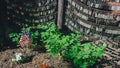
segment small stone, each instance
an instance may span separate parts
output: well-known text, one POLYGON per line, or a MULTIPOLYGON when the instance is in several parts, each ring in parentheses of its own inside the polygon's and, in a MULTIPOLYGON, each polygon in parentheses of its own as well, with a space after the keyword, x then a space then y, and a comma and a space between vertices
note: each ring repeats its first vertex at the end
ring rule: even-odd
POLYGON ((114 68, 111 66, 106 66, 103 68, 114 68))
POLYGON ((117 65, 120 65, 120 61, 119 62, 118 60, 117 65))
POLYGON ((107 46, 107 44, 105 43, 103 43, 103 46, 107 46))

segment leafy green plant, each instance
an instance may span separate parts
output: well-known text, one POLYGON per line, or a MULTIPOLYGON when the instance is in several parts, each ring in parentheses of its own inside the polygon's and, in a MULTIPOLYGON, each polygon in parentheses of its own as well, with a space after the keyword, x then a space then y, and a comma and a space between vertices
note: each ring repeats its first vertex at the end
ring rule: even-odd
MULTIPOLYGON (((45 43, 46 43, 46 46, 45 46, 47 50, 51 55, 56 56, 62 56, 67 59, 67 61, 73 62, 75 67, 78 68, 85 68, 89 66, 94 64, 98 58, 101 58, 104 52, 105 47, 101 45, 98 46, 100 47, 95 48, 92 44, 88 43, 82 44, 81 43, 79 39, 82 35, 80 34, 75 33, 71 33, 68 35, 66 35, 62 34, 54 23, 51 23, 47 25, 41 24, 36 27, 36 29, 42 29, 42 32, 41 32, 37 30, 30 30, 32 29, 28 27, 26 28, 21 29, 27 32, 30 32, 33 39, 33 44, 36 45, 37 45, 38 41, 38 36, 42 35, 41 36, 41 40, 45 43)), ((22 34, 14 34, 11 36, 14 42, 19 41, 20 35, 22 34)))
POLYGON ((81 45, 71 46, 70 49, 65 51, 64 54, 64 55, 67 59, 69 61, 74 60, 71 62, 73 62, 76 68, 86 68, 86 67, 94 64, 98 58, 101 58, 104 52, 104 49, 105 47, 101 45, 99 47, 95 48, 92 44, 88 43, 86 43, 84 44, 80 46, 81 45))
POLYGON ((44 25, 43 29, 45 29, 45 31, 41 33, 41 38, 43 42, 47 44, 46 47, 47 51, 51 53, 53 55, 60 55, 62 51, 66 49, 67 45, 68 47, 70 43, 71 44, 74 40, 72 40, 76 38, 74 37, 80 37, 78 35, 72 34, 69 36, 64 35, 59 31, 54 23, 52 23, 47 26, 44 25))
POLYGON ((21 33, 10 33, 9 36, 12 40, 12 42, 15 42, 19 47, 19 41, 22 34, 22 33, 23 32, 27 33, 30 33, 33 40, 32 48, 33 47, 34 47, 38 45, 39 35, 40 37, 40 31, 38 30, 31 29, 31 27, 26 27, 22 28, 22 32, 19 32, 21 33))
POLYGON ((47 26, 43 25, 45 26, 41 28, 46 30, 45 31, 41 33, 41 37, 43 42, 47 44, 46 47, 47 51, 51 53, 53 55, 59 55, 61 50, 62 50, 59 45, 60 45, 60 43, 61 37, 60 39, 61 34, 58 30, 58 28, 57 30, 55 24, 51 24, 47 26))
POLYGON ((21 33, 12 33, 8 35, 10 36, 9 37, 13 39, 11 40, 17 44, 19 44, 19 39, 21 35, 21 33))
POLYGON ((72 33, 68 35, 64 35, 59 31, 54 23, 52 23, 48 25, 44 25, 40 27, 44 30, 41 34, 41 37, 43 42, 46 43, 46 48, 48 52, 54 56, 59 55, 61 55, 65 57, 68 61, 72 61, 74 64, 76 68, 86 68, 86 67, 91 65, 95 63, 98 58, 101 58, 104 52, 104 49, 105 47, 101 45, 100 46, 96 48, 91 44, 89 43, 81 44, 79 40, 78 39, 83 35, 72 33))

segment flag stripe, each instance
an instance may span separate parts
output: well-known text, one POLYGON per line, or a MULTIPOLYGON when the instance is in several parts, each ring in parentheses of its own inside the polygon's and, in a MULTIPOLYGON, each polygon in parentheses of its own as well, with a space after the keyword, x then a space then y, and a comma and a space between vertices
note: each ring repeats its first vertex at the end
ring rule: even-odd
POLYGON ((23 47, 30 47, 28 46, 32 45, 33 40, 29 37, 27 37, 29 36, 25 34, 21 36, 19 42, 20 46, 23 47))

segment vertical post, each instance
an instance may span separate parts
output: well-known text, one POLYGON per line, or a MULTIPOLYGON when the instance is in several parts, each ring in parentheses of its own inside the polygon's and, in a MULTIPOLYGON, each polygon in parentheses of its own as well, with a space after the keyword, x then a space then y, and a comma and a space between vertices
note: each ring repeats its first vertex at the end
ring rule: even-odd
POLYGON ((58 29, 62 29, 63 17, 63 12, 64 4, 64 0, 58 0, 58 12, 57 23, 58 29))

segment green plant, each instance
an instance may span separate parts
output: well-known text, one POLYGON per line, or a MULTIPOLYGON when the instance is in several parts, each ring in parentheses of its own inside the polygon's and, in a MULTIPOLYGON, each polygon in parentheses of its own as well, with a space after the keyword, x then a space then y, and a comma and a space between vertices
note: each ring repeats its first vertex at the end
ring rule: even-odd
POLYGON ((104 52, 105 47, 101 45, 99 47, 95 48, 92 44, 88 43, 86 43, 84 44, 80 46, 81 45, 77 45, 73 46, 73 45, 68 49, 70 50, 66 50, 64 53, 64 55, 67 59, 69 61, 74 60, 71 62, 73 62, 76 68, 86 68, 86 67, 94 64, 98 58, 101 58, 104 52))
POLYGON ((59 45, 60 45, 60 41, 61 37, 60 39, 61 34, 56 27, 55 24, 52 23, 47 26, 44 25, 44 27, 40 27, 45 30, 45 31, 41 33, 41 37, 43 42, 47 44, 46 47, 47 51, 51 53, 53 55, 59 55, 61 50, 62 50, 59 45))
POLYGON ((55 56, 57 55, 61 55, 65 57, 68 61, 72 61, 74 64, 76 68, 86 68, 86 67, 91 65, 95 63, 98 58, 101 58, 104 52, 105 47, 101 45, 100 46, 96 48, 91 44, 89 43, 81 44, 79 38, 83 35, 72 33, 68 35, 65 35, 63 34, 59 31, 54 23, 52 23, 48 25, 42 25, 41 27, 44 31, 41 33, 41 37, 43 42, 46 43, 46 48, 49 53, 55 56))
POLYGON ((80 35, 74 34, 73 33, 70 35, 64 35, 58 30, 56 25, 53 23, 49 24, 48 26, 46 25, 45 27, 45 25, 42 27, 45 31, 41 33, 41 38, 43 42, 47 44, 46 47, 47 51, 51 53, 53 55, 60 55, 61 53, 61 51, 62 53, 64 49, 65 50, 68 45, 69 47, 69 43, 70 45, 74 40, 74 39, 78 40, 74 37, 80 37, 80 35))
MULTIPOLYGON (((23 30, 27 32, 30 32, 33 39, 33 44, 36 45, 37 45, 38 41, 38 36, 41 35, 41 39, 45 44, 46 42, 46 46, 45 46, 47 50, 51 55, 56 56, 63 56, 69 61, 73 62, 75 67, 78 68, 86 68, 86 67, 94 64, 98 58, 101 58, 104 52, 105 47, 101 45, 98 46, 100 47, 95 48, 92 44, 88 43, 82 44, 81 43, 79 39, 79 38, 83 35, 75 33, 70 33, 69 35, 65 35, 61 33, 59 29, 57 29, 57 26, 53 23, 51 23, 47 25, 41 24, 36 27, 38 29, 42 29, 42 32, 41 32, 37 30, 31 30, 31 28, 27 27, 29 28, 24 28, 23 30)), ((18 41, 18 37, 20 38, 20 35, 18 33, 17 35, 19 35, 19 36, 16 36, 16 34, 15 35, 15 37, 13 33, 13 36, 12 36, 15 41, 18 41), (15 38, 17 37, 17 39, 15 38)))
MULTIPOLYGON (((21 35, 21 33, 12 33, 10 34, 9 35, 9 36, 12 40, 12 42, 16 42, 14 43, 19 44, 19 40, 21 35)), ((19 46, 18 44, 17 46, 19 46)))
POLYGON ((26 33, 24 34, 29 33, 31 34, 31 36, 32 40, 33 38, 33 42, 31 47, 33 47, 37 46, 39 42, 38 42, 40 34, 40 31, 39 30, 35 30, 30 27, 26 27, 22 28, 21 32, 22 30, 22 32, 16 33, 10 33, 9 36, 12 40, 12 42, 15 42, 19 47, 19 43, 20 37, 21 37, 23 32, 26 33))

